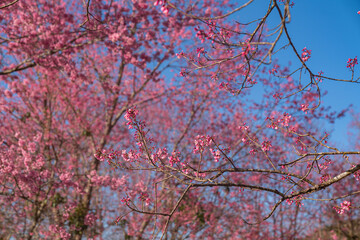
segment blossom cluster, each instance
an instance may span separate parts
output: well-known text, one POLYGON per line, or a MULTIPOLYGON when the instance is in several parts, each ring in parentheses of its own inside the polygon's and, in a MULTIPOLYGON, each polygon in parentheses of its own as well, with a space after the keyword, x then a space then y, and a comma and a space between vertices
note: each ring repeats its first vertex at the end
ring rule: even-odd
POLYGON ((296 206, 301 207, 303 205, 305 205, 301 202, 303 198, 300 194, 300 196, 297 196, 291 199, 287 199, 286 202, 289 204, 287 205, 292 205, 293 202, 295 202, 296 206))
POLYGON ((352 59, 350 58, 348 59, 347 64, 347 68, 353 69, 354 68, 357 63, 358 65, 357 55, 356 57, 352 59))
POLYGON ((261 149, 265 152, 269 151, 272 146, 271 142, 267 140, 266 140, 264 141, 263 141, 261 145, 261 149))
POLYGON ((292 117, 291 115, 285 112, 276 120, 275 117, 267 117, 266 120, 270 120, 271 122, 271 124, 268 124, 267 127, 269 128, 276 129, 274 130, 278 129, 279 125, 284 127, 288 127, 291 119, 292 117))
POLYGON ((66 231, 66 229, 60 226, 56 225, 50 225, 49 228, 50 231, 59 235, 61 239, 67 240, 71 238, 71 234, 66 231))
POLYGON ((174 164, 178 164, 180 161, 180 152, 172 152, 171 156, 169 156, 169 162, 172 167, 174 164))
POLYGON ((301 58, 303 62, 304 62, 308 61, 311 56, 311 50, 308 50, 305 46, 302 51, 301 58))
POLYGON ((208 136, 202 135, 198 135, 195 139, 195 146, 193 152, 196 153, 202 153, 206 147, 210 146, 213 142, 211 137, 207 135, 208 136))
POLYGON ((319 168, 322 170, 324 170, 328 168, 332 163, 332 161, 330 159, 326 158, 325 157, 325 162, 321 164, 319 164, 319 168))
POLYGON ((210 150, 215 160, 215 162, 219 162, 221 155, 221 151, 219 150, 214 149, 210 148, 210 150))
POLYGON ((346 211, 349 211, 351 206, 351 203, 348 201, 344 201, 344 202, 340 204, 340 207, 336 206, 334 208, 338 214, 342 214, 346 211))
POLYGON ((331 177, 329 174, 325 174, 321 176, 320 179, 320 183, 323 183, 328 181, 331 177))
POLYGON ((127 110, 124 116, 124 117, 127 121, 126 125, 130 126, 129 127, 129 129, 132 129, 134 124, 135 124, 136 120, 136 115, 138 114, 138 110, 137 112, 136 108, 131 108, 127 110))
POLYGON ((301 109, 300 107, 301 111, 305 112, 306 115, 308 113, 306 112, 310 109, 308 107, 310 106, 307 104, 301 104, 301 109))
POLYGON ((197 48, 196 53, 197 51, 197 57, 199 57, 203 54, 206 54, 206 52, 204 48, 205 47, 200 47, 202 48, 197 48))
POLYGON ((154 6, 159 6, 157 5, 161 6, 161 11, 166 15, 170 14, 169 13, 169 9, 166 4, 167 2, 167 0, 156 0, 156 3, 155 1, 154 6))

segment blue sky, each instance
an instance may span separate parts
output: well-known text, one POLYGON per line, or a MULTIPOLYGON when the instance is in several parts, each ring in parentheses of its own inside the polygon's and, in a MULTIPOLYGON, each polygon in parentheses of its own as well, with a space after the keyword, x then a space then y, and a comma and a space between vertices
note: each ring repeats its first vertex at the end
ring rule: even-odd
MULTIPOLYGON (((351 79, 351 71, 345 67, 348 59, 357 56, 360 62, 360 15, 356 13, 360 10, 360 0, 289 0, 294 2, 294 6, 291 9, 291 23, 287 26, 293 42, 299 52, 305 47, 312 51, 311 58, 307 63, 311 70, 316 73, 323 71, 326 76, 344 79, 351 79)), ((331 106, 333 110, 340 111, 352 104, 353 111, 360 112, 360 83, 347 83, 324 80, 321 86, 323 92, 327 90, 328 94, 321 99, 324 106, 331 106)), ((347 116, 336 121, 335 125, 325 125, 326 130, 333 130, 331 136, 331 140, 336 141, 339 146, 348 146, 348 139, 349 125, 351 121, 351 117, 348 113, 347 116)), ((243 13, 237 14, 236 20, 241 21, 251 20, 264 16, 270 0, 255 0, 243 13)), ((280 63, 286 65, 291 62, 294 68, 300 66, 298 61, 294 54, 289 50, 276 55, 280 63)), ((268 23, 269 27, 273 27, 279 23, 279 18, 276 12, 270 15, 268 23)), ((355 76, 360 77, 360 64, 355 69, 355 76)))
MULTIPOLYGON (((300 49, 306 47, 312 50, 312 57, 307 64, 316 72, 322 70, 326 75, 335 77, 349 79, 352 73, 346 68, 347 59, 356 57, 360 58, 360 15, 356 13, 360 10, 360 0, 348 0, 344 1, 336 0, 294 0, 295 5, 292 9, 292 21, 289 26, 289 30, 293 38, 294 44, 300 49)), ((352 83, 345 83, 329 81, 324 81, 322 85, 323 89, 329 92, 323 99, 323 104, 328 105, 337 110, 340 110, 352 104, 355 111, 360 112, 360 84, 352 83)), ((346 146, 345 142, 349 140, 347 136, 349 124, 352 118, 349 115, 344 118, 337 120, 335 124, 332 139, 346 146)), ((360 64, 355 69, 355 76, 360 76, 360 64)))

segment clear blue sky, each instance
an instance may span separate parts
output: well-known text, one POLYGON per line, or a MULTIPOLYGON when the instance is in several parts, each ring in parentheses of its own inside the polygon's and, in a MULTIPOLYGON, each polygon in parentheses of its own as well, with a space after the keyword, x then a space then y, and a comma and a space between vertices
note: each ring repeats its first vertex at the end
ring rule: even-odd
MULTIPOLYGON (((356 13, 360 10, 360 0, 348 0, 344 1, 338 0, 294 0, 295 5, 292 9, 292 23, 288 26, 294 42, 297 47, 301 49, 305 47, 312 50, 312 57, 308 62, 311 68, 317 72, 321 69, 326 75, 335 77, 349 79, 352 73, 346 68, 347 59, 356 57, 360 58, 360 15, 356 13)), ((323 104, 328 105, 337 110, 342 109, 352 103, 354 111, 360 112, 360 84, 323 81, 323 89, 327 89, 328 93, 323 99, 323 104)), ((348 127, 351 120, 349 114, 347 117, 337 120, 335 124, 332 139, 344 144, 348 139, 347 134, 349 130, 348 127)), ((355 69, 355 76, 360 76, 360 64, 355 69)))
MULTIPOLYGON (((360 15, 356 13, 360 10, 360 0, 289 0, 294 2, 294 6, 291 9, 291 23, 287 26, 293 41, 299 51, 305 47, 312 50, 312 56, 307 63, 315 74, 322 70, 327 76, 338 78, 347 79, 351 79, 351 73, 346 67, 346 63, 348 59, 357 56, 360 62, 360 15)), ((360 113, 360 84, 352 83, 344 83, 325 80, 321 85, 323 92, 325 89, 328 93, 323 99, 322 103, 326 106, 330 106, 335 110, 341 110, 352 104, 355 111, 360 113)), ((336 121, 335 125, 326 125, 327 130, 333 130, 331 139, 337 142, 341 146, 346 146, 349 139, 347 135, 351 118, 350 113, 347 116, 336 121)), ((268 6, 269 0, 255 0, 249 7, 249 8, 236 16, 236 20, 241 21, 252 20, 257 17, 263 17, 268 6)), ((298 67, 300 66, 296 57, 289 50, 278 55, 279 62, 283 64, 287 64, 291 62, 298 67)), ((273 27, 280 22, 277 14, 271 14, 269 20, 269 27, 273 27)), ((359 63, 355 69, 355 76, 360 77, 360 65, 359 63)), ((245 2, 245 0, 239 2, 238 5, 245 2)))

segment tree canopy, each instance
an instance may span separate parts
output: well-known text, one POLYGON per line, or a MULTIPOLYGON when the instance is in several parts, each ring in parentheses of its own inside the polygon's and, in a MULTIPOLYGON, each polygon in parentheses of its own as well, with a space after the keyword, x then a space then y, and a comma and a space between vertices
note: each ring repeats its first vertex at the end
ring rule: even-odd
POLYGON ((288 29, 296 3, 288 0, 263 0, 258 10, 249 10, 254 0, 245 1, 93 0, 76 1, 62 0, 5 0, 0 3, 0 184, 0 239, 296 239, 360 238, 359 225, 359 133, 353 132, 351 149, 342 149, 329 138, 330 134, 325 127, 347 114, 353 115, 352 129, 360 129, 357 114, 346 106, 338 112, 321 102, 325 93, 322 86, 325 81, 344 82, 350 87, 358 87, 357 56, 350 56, 344 67, 350 74, 342 78, 327 75, 320 69, 312 69, 308 64, 315 55, 308 47, 295 45, 288 29), (297 62, 283 64, 277 56, 294 55, 297 62))

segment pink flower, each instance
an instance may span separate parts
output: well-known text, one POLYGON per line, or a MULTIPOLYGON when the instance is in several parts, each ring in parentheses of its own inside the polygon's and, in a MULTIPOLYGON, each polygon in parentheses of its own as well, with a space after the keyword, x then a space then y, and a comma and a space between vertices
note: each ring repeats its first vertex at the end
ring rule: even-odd
POLYGON ((169 11, 169 8, 166 6, 164 4, 161 8, 161 11, 166 15, 168 15, 169 11))
POLYGON ((325 159, 325 162, 324 163, 319 165, 319 168, 322 169, 327 169, 330 164, 332 164, 332 161, 329 159, 325 159))
POLYGON ((197 31, 196 36, 196 37, 200 39, 202 43, 205 41, 206 33, 202 30, 199 28, 194 28, 195 31, 197 31))
POLYGON ((210 136, 206 135, 208 136, 202 135, 198 135, 195 140, 195 147, 193 151, 195 153, 200 153, 204 151, 204 148, 210 146, 212 144, 212 140, 210 136))
POLYGON ((311 56, 311 50, 307 50, 307 49, 305 46, 302 51, 303 51, 301 55, 301 58, 303 62, 306 62, 311 56))
POLYGON ((119 33, 114 33, 110 35, 109 36, 109 40, 113 42, 115 42, 119 40, 121 36, 121 34, 119 33))
POLYGON ((262 150, 266 152, 267 151, 269 151, 272 146, 270 141, 263 141, 262 144, 262 150))
POLYGON ((272 96, 277 100, 281 99, 282 95, 281 93, 276 93, 272 96))
POLYGON ((358 171, 354 173, 354 176, 357 181, 360 181, 360 171, 358 171))
POLYGON ((349 58, 347 62, 347 68, 349 68, 353 69, 354 68, 356 64, 358 64, 357 56, 353 59, 349 58))
POLYGON ((128 197, 125 198, 125 197, 121 199, 121 202, 125 204, 127 204, 131 199, 128 197))
POLYGON ((342 214, 346 211, 349 211, 351 206, 351 203, 348 201, 344 201, 344 202, 340 204, 340 207, 336 206, 334 208, 337 212, 338 214, 342 214))
POLYGON ((182 52, 184 51, 181 52, 176 54, 177 58, 181 59, 179 58, 184 57, 185 54, 182 52))
POLYGON ((38 148, 36 143, 35 142, 31 142, 30 144, 29 142, 28 148, 31 153, 35 153, 37 151, 37 147, 38 148))
POLYGON ((156 0, 158 1, 154 2, 154 6, 162 5, 161 6, 161 11, 166 15, 168 15, 169 11, 169 8, 166 6, 167 0, 156 0))
POLYGON ((306 113, 307 113, 308 107, 310 105, 306 104, 301 104, 301 110, 305 112, 306 113))
POLYGON ((68 172, 63 172, 65 173, 61 173, 59 176, 59 179, 63 182, 68 182, 72 179, 73 175, 72 173, 68 172))
POLYGON ((128 162, 132 162, 137 160, 139 156, 134 150, 129 150, 128 154, 126 151, 127 150, 122 150, 121 155, 124 161, 128 162))
POLYGON ((186 174, 190 173, 189 172, 188 163, 186 162, 182 162, 180 163, 182 170, 182 172, 186 174))
POLYGON ((341 206, 343 209, 348 211, 350 209, 351 203, 348 201, 343 201, 345 202, 341 203, 341 206))
POLYGON ((210 149, 210 150, 215 160, 215 162, 218 162, 220 160, 221 154, 220 150, 215 150, 211 148, 210 149))
POLYGON ((257 151, 256 149, 252 149, 249 151, 250 155, 254 155, 258 152, 257 151))
POLYGON ((147 193, 140 193, 139 200, 144 201, 146 205, 149 205, 151 200, 150 201, 149 194, 147 193))
POLYGON ((221 82, 219 86, 219 89, 228 89, 229 83, 227 83, 221 82))
POLYGON ((169 162, 171 166, 180 162, 179 158, 180 154, 179 152, 173 152, 171 156, 169 158, 169 162))
POLYGON ((11 91, 7 90, 5 90, 4 93, 7 98, 11 98, 12 96, 12 95, 11 91))
POLYGON ((199 178, 204 178, 207 176, 205 175, 207 174, 203 173, 194 172, 194 175, 199 178))
POLYGON ((90 226, 94 225, 96 221, 97 218, 96 217, 93 213, 88 213, 85 217, 84 224, 90 226))
POLYGON ((197 50, 196 50, 198 54, 197 56, 199 57, 202 55, 200 54, 205 54, 206 52, 203 47, 201 48, 197 48, 197 50))
POLYGON ((329 180, 331 177, 329 174, 325 174, 321 176, 320 179, 320 183, 323 183, 329 180))
POLYGON ((157 0, 154 4, 154 6, 162 5, 165 3, 161 0, 157 0))
POLYGON ((283 126, 289 126, 289 123, 292 116, 287 113, 284 113, 283 116, 282 120, 281 118, 280 120, 283 126))
POLYGON ((179 73, 181 77, 186 77, 187 73, 185 69, 182 69, 180 73, 179 73))
POLYGON ((129 129, 132 129, 133 127, 132 125, 134 124, 136 120, 136 116, 138 112, 135 107, 131 109, 131 108, 127 110, 125 116, 124 114, 124 118, 128 121, 126 124, 127 125, 129 125, 129 129))

